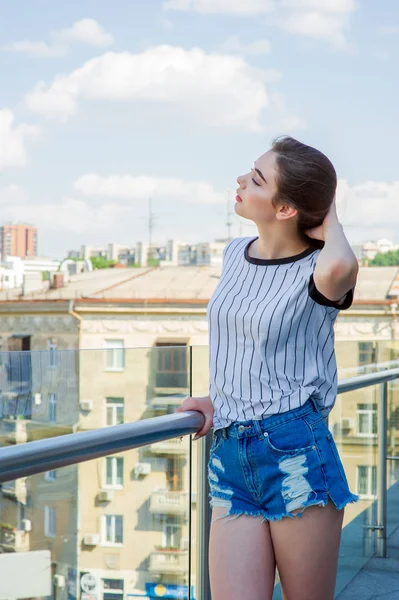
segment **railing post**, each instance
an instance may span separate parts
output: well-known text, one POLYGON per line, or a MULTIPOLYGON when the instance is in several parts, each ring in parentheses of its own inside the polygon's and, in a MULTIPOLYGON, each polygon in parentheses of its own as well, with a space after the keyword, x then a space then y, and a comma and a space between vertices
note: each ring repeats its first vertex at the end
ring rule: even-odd
POLYGON ((377 488, 378 502, 378 516, 377 543, 377 556, 385 558, 387 555, 387 443, 388 413, 388 382, 381 383, 381 391, 380 400, 378 406, 378 484, 377 488))
POLYGON ((211 511, 209 505, 209 488, 207 474, 207 467, 210 449, 212 441, 212 430, 198 442, 198 489, 197 512, 197 563, 196 600, 211 600, 211 596, 208 565, 209 541, 211 511))

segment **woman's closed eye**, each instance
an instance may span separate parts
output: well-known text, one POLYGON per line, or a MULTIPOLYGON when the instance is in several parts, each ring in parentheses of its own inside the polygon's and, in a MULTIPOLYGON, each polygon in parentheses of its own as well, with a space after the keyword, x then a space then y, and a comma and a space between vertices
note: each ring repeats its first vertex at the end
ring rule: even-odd
POLYGON ((253 176, 252 180, 255 185, 259 187, 260 187, 260 186, 259 182, 258 184, 255 178, 253 176))

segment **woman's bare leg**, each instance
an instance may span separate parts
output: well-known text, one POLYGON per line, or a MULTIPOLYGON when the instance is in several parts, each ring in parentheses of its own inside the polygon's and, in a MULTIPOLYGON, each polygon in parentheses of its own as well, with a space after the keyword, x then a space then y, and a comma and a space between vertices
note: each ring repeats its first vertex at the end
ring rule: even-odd
POLYGON ((217 518, 226 514, 226 508, 215 507, 212 512, 209 554, 209 566, 212 600, 272 600, 275 576, 275 561, 269 526, 268 522, 263 522, 262 518, 243 515, 236 517, 217 518))
POLYGON ((302 518, 285 518, 280 521, 270 523, 271 536, 282 588, 284 600, 333 600, 334 596, 339 548, 344 510, 338 511, 330 500, 326 507, 312 506, 304 509, 302 518))

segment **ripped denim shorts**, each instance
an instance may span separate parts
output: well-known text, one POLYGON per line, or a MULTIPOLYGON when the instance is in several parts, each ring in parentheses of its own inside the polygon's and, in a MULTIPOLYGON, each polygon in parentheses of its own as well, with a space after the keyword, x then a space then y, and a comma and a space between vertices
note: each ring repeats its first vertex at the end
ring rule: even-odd
POLYGON ((252 420, 234 423, 227 427, 214 432, 208 467, 211 507, 224 507, 227 511, 220 517, 245 515, 262 516, 264 520, 277 521, 285 517, 301 516, 301 510, 312 505, 325 506, 330 497, 338 509, 344 508, 347 503, 357 501, 358 497, 350 492, 344 470, 333 438, 313 401, 309 399, 302 407, 280 414, 273 415, 263 420, 252 420))

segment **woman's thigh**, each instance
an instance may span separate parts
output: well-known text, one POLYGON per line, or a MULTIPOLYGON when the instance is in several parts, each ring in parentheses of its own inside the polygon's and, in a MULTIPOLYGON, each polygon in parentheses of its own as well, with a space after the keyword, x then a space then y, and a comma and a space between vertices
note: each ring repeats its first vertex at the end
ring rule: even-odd
POLYGON ((326 507, 311 506, 305 509, 302 517, 285 518, 280 521, 270 523, 271 537, 283 592, 284 600, 333 600, 336 577, 339 548, 344 510, 338 511, 333 503, 329 501, 326 507))
POLYGON ((212 513, 209 554, 209 566, 212 600, 271 600, 273 592, 275 576, 275 562, 269 524, 260 517, 241 515, 237 517, 229 517, 217 518, 226 514, 226 508, 214 507, 212 513))

